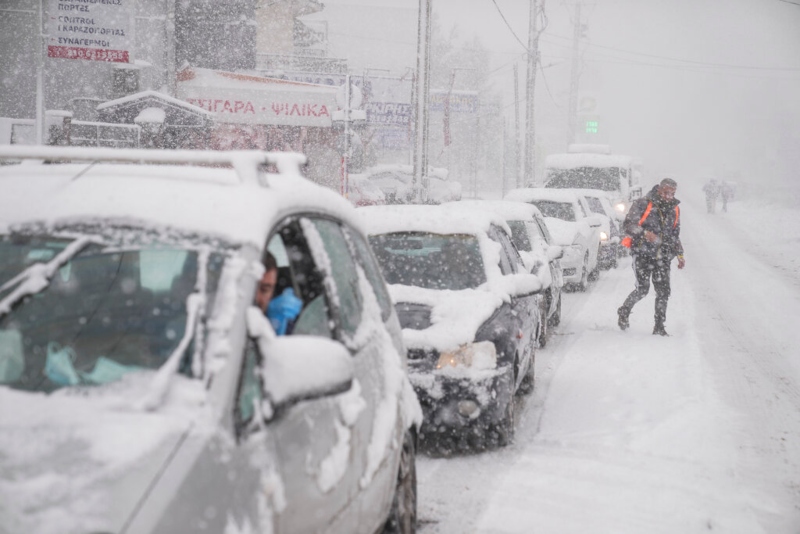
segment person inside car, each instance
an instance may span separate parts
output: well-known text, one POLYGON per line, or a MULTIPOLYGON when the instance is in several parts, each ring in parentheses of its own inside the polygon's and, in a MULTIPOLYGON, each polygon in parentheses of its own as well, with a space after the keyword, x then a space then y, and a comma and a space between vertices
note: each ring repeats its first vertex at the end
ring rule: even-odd
POLYGON ((294 293, 294 288, 286 287, 278 297, 273 298, 278 279, 278 266, 275 258, 270 252, 266 252, 262 260, 265 271, 256 289, 255 304, 265 313, 277 335, 286 335, 291 333, 295 322, 302 308, 303 303, 294 293))

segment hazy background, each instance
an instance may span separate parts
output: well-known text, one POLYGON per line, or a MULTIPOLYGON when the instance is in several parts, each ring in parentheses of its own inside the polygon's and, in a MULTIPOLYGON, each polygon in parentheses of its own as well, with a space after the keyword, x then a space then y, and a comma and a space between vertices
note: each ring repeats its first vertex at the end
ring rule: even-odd
MULTIPOLYGON (((800 178, 800 6, 780 0, 607 0, 582 4, 583 37, 580 48, 580 95, 595 99, 601 126, 596 141, 610 144, 613 151, 643 158, 646 183, 667 172, 681 179, 699 181, 714 175, 778 186, 796 186, 800 178)), ((510 128, 514 121, 513 64, 519 67, 520 98, 524 98, 526 59, 522 43, 527 43, 529 1, 520 0, 432 0, 437 28, 453 43, 469 50, 475 37, 490 54, 490 82, 502 99, 499 109, 510 128)), ((320 17, 344 19, 330 27, 332 54, 347 57, 353 70, 381 67, 400 73, 415 65, 417 0, 325 0, 326 9, 320 17)), ((537 157, 565 150, 567 142, 567 115, 576 2, 546 0, 545 9, 549 23, 539 43, 543 69, 537 73, 536 101, 537 157)), ((524 101, 519 108, 524 121, 524 101)))

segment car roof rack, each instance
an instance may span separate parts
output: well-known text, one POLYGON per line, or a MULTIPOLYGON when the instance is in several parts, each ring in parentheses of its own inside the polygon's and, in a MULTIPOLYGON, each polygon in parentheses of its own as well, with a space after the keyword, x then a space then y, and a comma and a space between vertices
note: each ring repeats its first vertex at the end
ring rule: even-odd
POLYGON ((117 148, 32 146, 6 145, 0 147, 0 160, 26 160, 31 159, 52 162, 88 162, 172 164, 216 165, 230 166, 235 170, 243 184, 260 185, 258 174, 260 168, 269 164, 275 165, 280 175, 302 177, 301 166, 306 163, 306 156, 300 153, 288 152, 272 152, 253 150, 237 151, 188 150, 135 149, 117 148))

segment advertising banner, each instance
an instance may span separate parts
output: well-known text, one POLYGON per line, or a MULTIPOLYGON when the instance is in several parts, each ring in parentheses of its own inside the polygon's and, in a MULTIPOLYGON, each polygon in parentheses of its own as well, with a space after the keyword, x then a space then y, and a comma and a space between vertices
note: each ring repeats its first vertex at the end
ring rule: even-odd
POLYGON ((134 0, 49 0, 47 4, 46 29, 47 35, 47 56, 51 58, 76 59, 111 62, 128 63, 133 61, 133 51, 135 40, 133 35, 134 23, 134 0))
POLYGON ((328 127, 332 126, 332 115, 337 108, 335 87, 322 86, 205 69, 186 69, 179 74, 177 90, 179 98, 189 103, 216 114, 216 121, 220 123, 328 127))
MULTIPOLYGON (((449 111, 457 113, 477 113, 479 100, 477 92, 473 91, 452 91, 449 95, 449 111)), ((431 90, 429 98, 430 111, 444 111, 446 102, 448 97, 448 91, 431 90)))

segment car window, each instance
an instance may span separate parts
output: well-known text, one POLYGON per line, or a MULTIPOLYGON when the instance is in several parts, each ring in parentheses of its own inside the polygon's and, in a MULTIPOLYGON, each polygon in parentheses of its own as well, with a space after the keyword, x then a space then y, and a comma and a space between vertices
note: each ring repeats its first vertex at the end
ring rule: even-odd
POLYGON ((492 226, 488 233, 489 237, 494 241, 499 243, 502 248, 500 256, 500 268, 503 275, 512 274, 516 272, 516 265, 522 264, 522 260, 507 235, 502 229, 492 226))
POLYGON ((333 323, 327 296, 324 287, 324 276, 318 267, 310 250, 308 241, 297 219, 291 218, 281 223, 269 241, 268 248, 276 258, 279 270, 275 296, 280 295, 286 287, 294 287, 295 294, 302 302, 302 307, 291 328, 291 335, 312 335, 330 338, 334 337, 333 323))
POLYGON ((552 244, 552 238, 548 228, 546 224, 543 220, 537 218, 535 222, 545 239, 548 244, 552 244))
POLYGON ((421 232, 398 232, 370 236, 369 241, 387 283, 441 290, 460 290, 477 287, 486 282, 485 268, 476 236, 467 234, 436 234, 421 232))
POLYGON ((605 215, 605 211, 601 202, 598 198, 590 197, 584 197, 591 211, 598 214, 605 215))
POLYGON ((349 338, 353 337, 361 321, 363 297, 360 292, 355 262, 340 225, 336 222, 326 219, 316 219, 304 218, 301 222, 308 239, 316 261, 321 270, 330 276, 329 288, 333 302, 333 307, 336 311, 343 334, 349 338), (317 239, 313 237, 315 231, 317 239))
POLYGON ((588 214, 585 207, 583 203, 579 200, 575 203, 577 204, 579 213, 581 218, 584 218, 588 216, 588 214))
POLYGON ((354 248, 359 261, 372 288, 382 312, 382 318, 385 322, 390 317, 393 305, 380 269, 370 248, 366 241, 361 234, 350 228, 345 227, 349 238, 354 248))
POLYGON ((534 200, 530 202, 535 205, 540 211, 544 217, 549 217, 561 219, 567 221, 576 221, 576 216, 573 204, 566 202, 561 202, 542 200, 534 200))
POLYGON ((532 245, 529 238, 528 230, 526 227, 527 223, 524 221, 506 221, 512 232, 512 241, 518 250, 528 251, 532 251, 532 245))
POLYGON ((247 345, 240 380, 235 409, 235 422, 237 430, 240 434, 253 420, 257 410, 256 406, 263 400, 263 391, 261 382, 257 372, 258 366, 258 353, 254 339, 249 339, 247 345))

